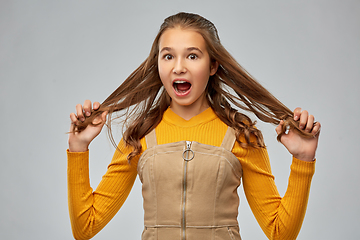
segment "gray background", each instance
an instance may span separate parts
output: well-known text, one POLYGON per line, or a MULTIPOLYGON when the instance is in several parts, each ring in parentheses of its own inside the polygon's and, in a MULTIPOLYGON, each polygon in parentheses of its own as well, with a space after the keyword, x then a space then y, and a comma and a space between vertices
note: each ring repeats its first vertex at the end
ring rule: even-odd
MULTIPOLYGON (((77 104, 87 99, 103 101, 146 57, 159 27, 165 17, 180 11, 196 12, 213 21, 218 28, 223 44, 246 69, 286 105, 292 109, 298 106, 310 110, 323 125, 318 152, 317 170, 313 180, 307 213, 298 239, 360 239, 359 225, 360 221, 359 164, 358 145, 359 133, 360 24, 360 0, 326 1, 230 1, 226 0, 218 1, 158 1, 64 0, 60 1, 30 0, 0 0, 0 51, 1 157, 0 180, 0 239, 72 239, 67 206, 66 162, 67 132, 69 128, 69 115, 77 104)), ((138 179, 129 198, 116 216, 94 239, 139 239, 143 226, 141 188, 138 179)), ((274 126, 259 123, 259 128, 264 132, 277 185, 282 195, 286 189, 291 158, 284 147, 276 142, 274 126)), ((106 170, 114 150, 104 131, 91 145, 91 184, 95 188, 106 170)), ((240 188, 241 202, 239 222, 243 239, 266 239, 254 218, 240 188)), ((116 134, 117 141, 122 137, 116 134)))

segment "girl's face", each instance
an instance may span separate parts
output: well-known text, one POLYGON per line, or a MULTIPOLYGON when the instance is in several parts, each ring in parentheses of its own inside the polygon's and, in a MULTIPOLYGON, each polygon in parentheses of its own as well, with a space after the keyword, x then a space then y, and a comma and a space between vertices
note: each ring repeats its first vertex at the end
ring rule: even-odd
POLYGON ((167 92, 172 99, 170 107, 175 108, 192 108, 201 111, 205 110, 208 106, 205 96, 205 90, 210 76, 215 74, 218 66, 217 62, 211 63, 205 41, 201 35, 193 30, 186 30, 178 28, 173 28, 165 31, 162 35, 159 42, 159 48, 158 69, 161 80, 167 92))

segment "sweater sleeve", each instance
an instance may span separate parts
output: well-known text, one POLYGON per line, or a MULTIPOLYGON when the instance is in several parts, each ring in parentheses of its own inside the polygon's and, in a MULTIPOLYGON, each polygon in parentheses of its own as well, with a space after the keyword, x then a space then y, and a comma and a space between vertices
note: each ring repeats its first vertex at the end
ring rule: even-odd
POLYGON ((268 239, 287 240, 296 239, 301 227, 306 211, 312 177, 315 171, 315 162, 305 162, 293 157, 288 185, 285 195, 281 199, 274 181, 274 177, 271 172, 270 162, 267 151, 264 147, 259 149, 249 149, 245 150, 246 153, 238 157, 243 167, 243 185, 245 194, 251 209, 260 226, 263 230, 268 239))
POLYGON ((68 201, 70 218, 73 234, 75 239, 90 239, 102 229, 113 217, 118 211, 125 201, 131 190, 137 175, 137 164, 138 158, 132 158, 130 165, 126 158, 129 151, 123 147, 122 140, 119 145, 121 152, 116 150, 112 160, 108 167, 109 168, 94 192, 90 185, 89 174, 89 151, 80 153, 75 153, 67 152, 68 162, 68 168, 67 172, 68 178, 68 201))

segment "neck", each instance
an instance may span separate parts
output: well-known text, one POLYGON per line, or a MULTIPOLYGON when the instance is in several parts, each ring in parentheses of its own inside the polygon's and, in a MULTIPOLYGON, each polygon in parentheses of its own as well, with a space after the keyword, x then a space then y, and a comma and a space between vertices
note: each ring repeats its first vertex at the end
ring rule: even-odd
POLYGON ((197 103, 199 104, 183 105, 173 104, 173 102, 171 102, 170 107, 173 112, 182 118, 186 120, 190 120, 190 119, 206 110, 208 107, 209 109, 209 103, 208 105, 207 101, 202 101, 201 104, 197 103))

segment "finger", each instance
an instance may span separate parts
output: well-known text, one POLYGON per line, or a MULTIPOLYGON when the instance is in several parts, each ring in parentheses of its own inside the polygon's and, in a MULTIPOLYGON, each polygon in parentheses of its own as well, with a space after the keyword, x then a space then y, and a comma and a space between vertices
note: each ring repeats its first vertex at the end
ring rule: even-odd
POLYGON ((90 100, 85 100, 83 107, 84 111, 86 116, 90 116, 91 114, 91 109, 92 105, 90 100))
POLYGON ((84 121, 85 119, 83 112, 83 108, 81 104, 77 104, 76 107, 76 113, 77 117, 80 121, 84 121))
POLYGON ((70 116, 71 124, 76 124, 78 120, 78 119, 75 114, 76 113, 71 113, 70 116))
POLYGON ((69 133, 72 133, 75 129, 76 131, 76 125, 78 121, 77 117, 76 117, 75 113, 71 113, 70 115, 70 119, 71 121, 69 133))
POLYGON ((320 122, 316 122, 314 125, 313 129, 312 129, 311 133, 315 135, 314 136, 318 135, 319 134, 321 129, 321 125, 320 122))
POLYGON ((100 103, 98 102, 94 102, 93 107, 94 110, 96 110, 100 107, 100 103))
POLYGON ((301 112, 299 126, 300 129, 304 129, 306 125, 308 118, 308 112, 305 110, 301 112))
POLYGON ((315 119, 313 115, 309 115, 308 118, 306 125, 305 132, 309 132, 309 134, 312 130, 314 126, 314 121, 315 119))
POLYGON ((293 115, 294 113, 294 119, 295 121, 299 120, 301 113, 302 109, 299 107, 298 107, 294 110, 293 115))

